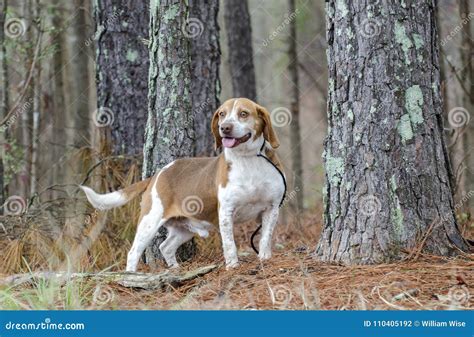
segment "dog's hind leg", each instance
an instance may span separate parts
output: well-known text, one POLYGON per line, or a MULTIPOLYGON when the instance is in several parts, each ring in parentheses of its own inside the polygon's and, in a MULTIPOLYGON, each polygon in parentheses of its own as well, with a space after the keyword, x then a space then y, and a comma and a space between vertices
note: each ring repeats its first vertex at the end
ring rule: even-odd
POLYGON ((150 245, 158 230, 163 224, 167 220, 162 220, 155 218, 157 217, 152 218, 145 216, 142 220, 138 226, 137 232, 135 236, 133 244, 128 254, 126 271, 135 272, 140 258, 146 248, 150 245))
POLYGON ((192 239, 193 233, 183 226, 180 222, 180 220, 170 219, 165 225, 168 230, 168 234, 166 240, 162 242, 159 248, 169 268, 175 268, 179 267, 176 257, 176 252, 179 247, 186 242, 192 239))
POLYGON ((136 271, 139 260, 145 249, 152 241, 158 230, 167 220, 162 219, 163 213, 163 207, 154 185, 149 195, 145 194, 142 203, 142 212, 146 212, 146 214, 141 214, 139 223, 133 244, 128 254, 126 270, 134 272, 136 271), (145 211, 145 205, 151 205, 148 210, 145 211))

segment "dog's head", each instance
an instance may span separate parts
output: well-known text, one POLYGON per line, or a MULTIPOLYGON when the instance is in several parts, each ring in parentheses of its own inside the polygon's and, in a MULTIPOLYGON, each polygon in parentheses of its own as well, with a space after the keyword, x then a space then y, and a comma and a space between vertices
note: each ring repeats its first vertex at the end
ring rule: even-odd
POLYGON ((280 144, 272 126, 270 114, 267 109, 246 98, 234 98, 226 101, 214 113, 211 125, 213 134, 215 139, 215 145, 216 149, 222 146, 229 148, 248 146, 254 142, 263 134, 264 139, 268 141, 273 148, 277 148, 280 144))

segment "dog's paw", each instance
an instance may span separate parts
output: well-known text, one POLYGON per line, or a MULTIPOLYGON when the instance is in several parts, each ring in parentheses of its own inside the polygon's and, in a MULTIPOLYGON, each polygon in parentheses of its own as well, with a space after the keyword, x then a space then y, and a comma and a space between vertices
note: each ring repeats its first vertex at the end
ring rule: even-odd
POLYGON ((239 265, 238 261, 232 261, 234 262, 227 263, 226 266, 226 270, 229 270, 234 269, 239 267, 239 265))
POLYGON ((271 251, 260 251, 259 255, 259 259, 263 261, 263 260, 267 260, 271 258, 272 254, 271 251))

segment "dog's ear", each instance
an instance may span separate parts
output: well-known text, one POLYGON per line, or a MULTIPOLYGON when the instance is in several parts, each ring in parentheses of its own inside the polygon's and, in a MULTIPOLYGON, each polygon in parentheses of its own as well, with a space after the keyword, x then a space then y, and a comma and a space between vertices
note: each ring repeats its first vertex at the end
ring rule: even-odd
POLYGON ((271 116, 267 109, 259 105, 257 105, 257 110, 258 114, 262 119, 264 123, 263 133, 265 140, 267 140, 274 149, 278 148, 280 144, 275 132, 272 126, 271 120, 271 116))
POLYGON ((215 150, 219 149, 222 145, 222 139, 219 133, 219 109, 217 109, 214 113, 211 123, 211 127, 212 133, 214 137, 215 141, 215 150))

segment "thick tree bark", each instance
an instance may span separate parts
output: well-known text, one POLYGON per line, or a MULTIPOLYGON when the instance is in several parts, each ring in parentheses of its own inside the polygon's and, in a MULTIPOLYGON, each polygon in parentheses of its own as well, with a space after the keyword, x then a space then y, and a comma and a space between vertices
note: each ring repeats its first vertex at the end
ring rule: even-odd
POLYGON ((253 61, 252 34, 251 24, 247 0, 226 0, 224 3, 224 17, 227 33, 227 37, 229 57, 230 74, 232 81, 233 97, 245 97, 255 101, 257 96, 256 89, 255 71, 253 61))
POLYGON ((433 0, 406 1, 404 5, 395 3, 364 1, 330 0, 327 7, 327 24, 329 81, 328 114, 329 132, 325 144, 325 161, 326 173, 324 226, 316 254, 323 260, 347 263, 374 263, 399 259, 405 250, 421 249, 426 252, 442 255, 455 255, 460 250, 469 250, 468 246, 461 236, 455 220, 449 166, 443 135, 442 106, 440 95, 438 44, 433 0))
MULTIPOLYGON (((296 192, 295 204, 297 213, 298 212, 303 209, 303 197, 304 195, 302 181, 303 183, 302 154, 302 149, 300 129, 300 119, 299 112, 300 108, 299 99, 299 86, 298 63, 297 45, 296 18, 290 21, 289 50, 288 54, 290 62, 288 71, 289 70, 291 82, 290 85, 291 86, 290 103, 292 118, 290 126, 290 135, 292 154, 292 165, 294 177, 294 188, 296 192)), ((289 15, 293 15, 295 12, 295 0, 288 0, 289 15)))
MULTIPOLYGON (((148 92, 148 117, 145 134, 143 173, 144 178, 154 175, 157 170, 178 158, 192 156, 194 152, 194 129, 190 90, 191 78, 189 40, 186 36, 185 26, 189 11, 187 3, 177 0, 152 0, 150 8, 150 60, 148 92)), ((152 264, 151 256, 160 257, 158 246, 165 238, 165 232, 161 231, 146 253, 148 262, 152 264)), ((181 259, 186 258, 193 254, 195 246, 191 241, 178 249, 178 255, 181 259)))
POLYGON ((214 141, 211 131, 211 124, 212 115, 219 105, 220 84, 219 77, 220 55, 218 16, 219 2, 214 0, 190 0, 190 17, 186 30, 190 40, 191 66, 191 77, 192 108, 194 115, 195 147, 195 156, 208 156, 214 154, 214 141))
POLYGON ((96 63, 96 73, 98 113, 94 116, 98 125, 101 126, 101 117, 110 129, 112 153, 116 155, 122 154, 129 155, 141 154, 143 150, 144 134, 147 115, 147 94, 149 57, 147 48, 143 40, 148 38, 149 6, 146 1, 129 1, 125 2, 118 0, 101 0, 94 2, 94 14, 97 34, 96 63), (112 114, 113 121, 107 122, 106 113, 112 114))

